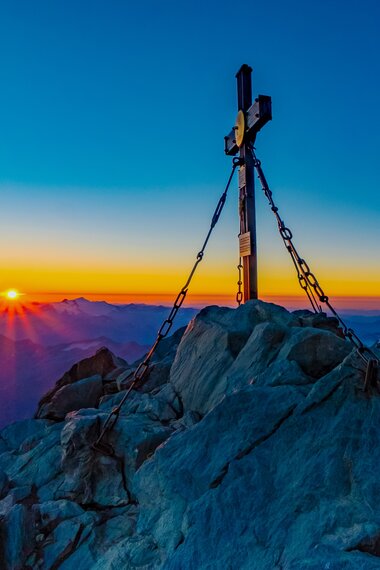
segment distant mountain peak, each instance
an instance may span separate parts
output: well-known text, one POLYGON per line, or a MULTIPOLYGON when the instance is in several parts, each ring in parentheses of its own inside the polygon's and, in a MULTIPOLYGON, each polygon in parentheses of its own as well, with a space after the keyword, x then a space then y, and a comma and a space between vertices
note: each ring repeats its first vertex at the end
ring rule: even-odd
POLYGON ((82 296, 83 297, 80 297, 72 299, 66 299, 68 298, 63 299, 60 303, 71 304, 78 304, 79 302, 83 303, 83 302, 87 303, 91 303, 93 302, 89 300, 82 296))
POLYGON ((51 306, 59 313, 64 313, 76 315, 83 314, 93 316, 104 316, 109 314, 115 310, 115 306, 105 301, 91 301, 82 296, 74 299, 64 299, 60 302, 52 303, 51 306))

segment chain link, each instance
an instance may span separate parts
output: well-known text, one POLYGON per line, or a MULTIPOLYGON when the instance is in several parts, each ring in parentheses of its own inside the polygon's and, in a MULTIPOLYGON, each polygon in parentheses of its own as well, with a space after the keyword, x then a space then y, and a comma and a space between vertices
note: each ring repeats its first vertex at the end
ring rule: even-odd
POLYGON ((239 257, 239 262, 237 266, 238 272, 238 280, 237 284, 238 286, 238 290, 236 296, 236 301, 238 305, 239 306, 240 306, 243 300, 242 283, 243 285, 242 276, 242 269, 243 271, 242 259, 243 258, 239 257))
POLYGON ((269 187, 262 169, 260 160, 257 159, 253 147, 251 147, 254 165, 264 193, 276 218, 280 234, 295 266, 300 286, 304 290, 308 297, 314 312, 318 313, 322 312, 322 308, 319 303, 323 303, 327 306, 338 321, 342 328, 343 334, 354 346, 367 367, 365 389, 367 389, 372 379, 376 377, 377 370, 379 367, 379 360, 376 355, 370 348, 366 347, 356 333, 350 328, 347 325, 332 305, 316 277, 305 260, 301 258, 292 241, 293 235, 291 231, 285 224, 279 214, 279 210, 274 201, 272 192, 269 187))
POLYGON ((197 253, 196 260, 185 283, 178 294, 170 311, 169 315, 163 322, 157 334, 156 340, 142 362, 138 366, 127 378, 132 377, 132 381, 123 397, 117 406, 114 407, 106 419, 102 429, 98 438, 93 445, 94 449, 110 455, 114 454, 113 446, 102 441, 107 432, 111 431, 117 422, 120 412, 131 391, 139 384, 141 385, 148 372, 151 360, 159 344, 169 333, 173 325, 176 316, 186 297, 190 283, 199 264, 202 260, 209 240, 214 228, 218 221, 226 201, 228 191, 236 169, 241 163, 241 158, 235 157, 232 162, 232 169, 225 188, 220 198, 213 214, 210 227, 203 244, 201 250, 197 253))

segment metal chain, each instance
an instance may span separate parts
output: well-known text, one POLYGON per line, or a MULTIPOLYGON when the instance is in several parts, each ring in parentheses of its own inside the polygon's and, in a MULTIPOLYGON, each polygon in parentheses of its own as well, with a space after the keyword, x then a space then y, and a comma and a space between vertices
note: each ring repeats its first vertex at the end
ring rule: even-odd
POLYGON ((106 433, 112 430, 118 419, 121 409, 133 388, 142 383, 149 369, 150 362, 160 342, 167 336, 171 329, 175 318, 186 297, 190 283, 199 264, 203 259, 205 250, 214 228, 218 221, 226 201, 228 191, 236 169, 241 163, 241 158, 235 157, 232 162, 232 170, 230 174, 225 188, 220 198, 213 214, 210 227, 201 249, 196 256, 196 260, 185 283, 178 294, 169 315, 162 324, 157 334, 156 340, 142 362, 138 366, 127 378, 132 377, 132 381, 123 397, 117 406, 114 407, 106 419, 99 436, 93 446, 95 450, 112 455, 114 454, 113 448, 109 444, 101 443, 106 433))
POLYGON ((242 261, 242 257, 239 257, 239 262, 237 266, 238 272, 238 280, 237 284, 238 286, 238 290, 236 295, 236 299, 238 306, 240 306, 243 300, 242 283, 243 285, 242 276, 242 272, 243 268, 242 261))
POLYGON ((356 333, 350 328, 347 325, 332 305, 324 291, 318 282, 316 277, 305 260, 301 258, 292 241, 293 235, 291 231, 285 224, 279 214, 278 208, 275 203, 273 198, 273 194, 269 187, 262 169, 260 160, 257 159, 253 146, 251 148, 254 164, 256 170, 264 193, 277 220, 279 232, 295 266, 300 285, 307 295, 313 309, 317 313, 323 312, 319 302, 325 304, 337 319, 341 326, 344 335, 355 347, 360 356, 366 364, 367 370, 365 385, 366 390, 368 388, 372 378, 376 377, 376 372, 379 366, 379 360, 375 353, 363 343, 356 333))

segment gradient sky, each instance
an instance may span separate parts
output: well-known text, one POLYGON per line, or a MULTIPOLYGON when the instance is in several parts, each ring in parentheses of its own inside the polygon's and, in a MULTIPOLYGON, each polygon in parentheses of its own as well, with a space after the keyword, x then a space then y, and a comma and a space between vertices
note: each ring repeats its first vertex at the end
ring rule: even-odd
MULTIPOLYGON (((234 123, 236 112, 235 72, 244 61, 253 67, 253 92, 272 95, 273 119, 260 134, 255 146, 286 223, 293 229, 296 244, 331 296, 380 296, 379 242, 380 52, 380 3, 374 0, 238 2, 214 1, 127 1, 18 0, 0 5, 1 88, 0 93, 0 290, 15 286, 33 299, 81 294, 112 298, 112 294, 170 295, 181 286, 207 231, 212 211, 228 176, 231 160, 223 154, 223 139, 234 123)), ((235 184, 192 290, 197 295, 230 295, 236 290, 237 237, 237 190, 235 184)), ((257 193, 260 289, 263 295, 297 295, 297 280, 262 192, 257 193)))

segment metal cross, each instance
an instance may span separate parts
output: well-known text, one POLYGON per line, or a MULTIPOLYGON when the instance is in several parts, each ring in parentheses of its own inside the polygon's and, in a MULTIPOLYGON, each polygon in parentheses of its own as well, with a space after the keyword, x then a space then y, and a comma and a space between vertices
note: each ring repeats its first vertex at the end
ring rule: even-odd
POLYGON ((243 302, 258 298, 257 273, 257 254, 254 179, 254 163, 251 148, 260 129, 272 118, 271 109, 271 100, 269 96, 259 95, 252 105, 252 95, 251 78, 252 68, 244 63, 236 75, 238 92, 238 113, 235 126, 225 138, 225 154, 230 155, 236 155, 240 150, 241 165, 239 169, 239 210, 240 222, 239 245, 240 256, 243 261, 243 302))

